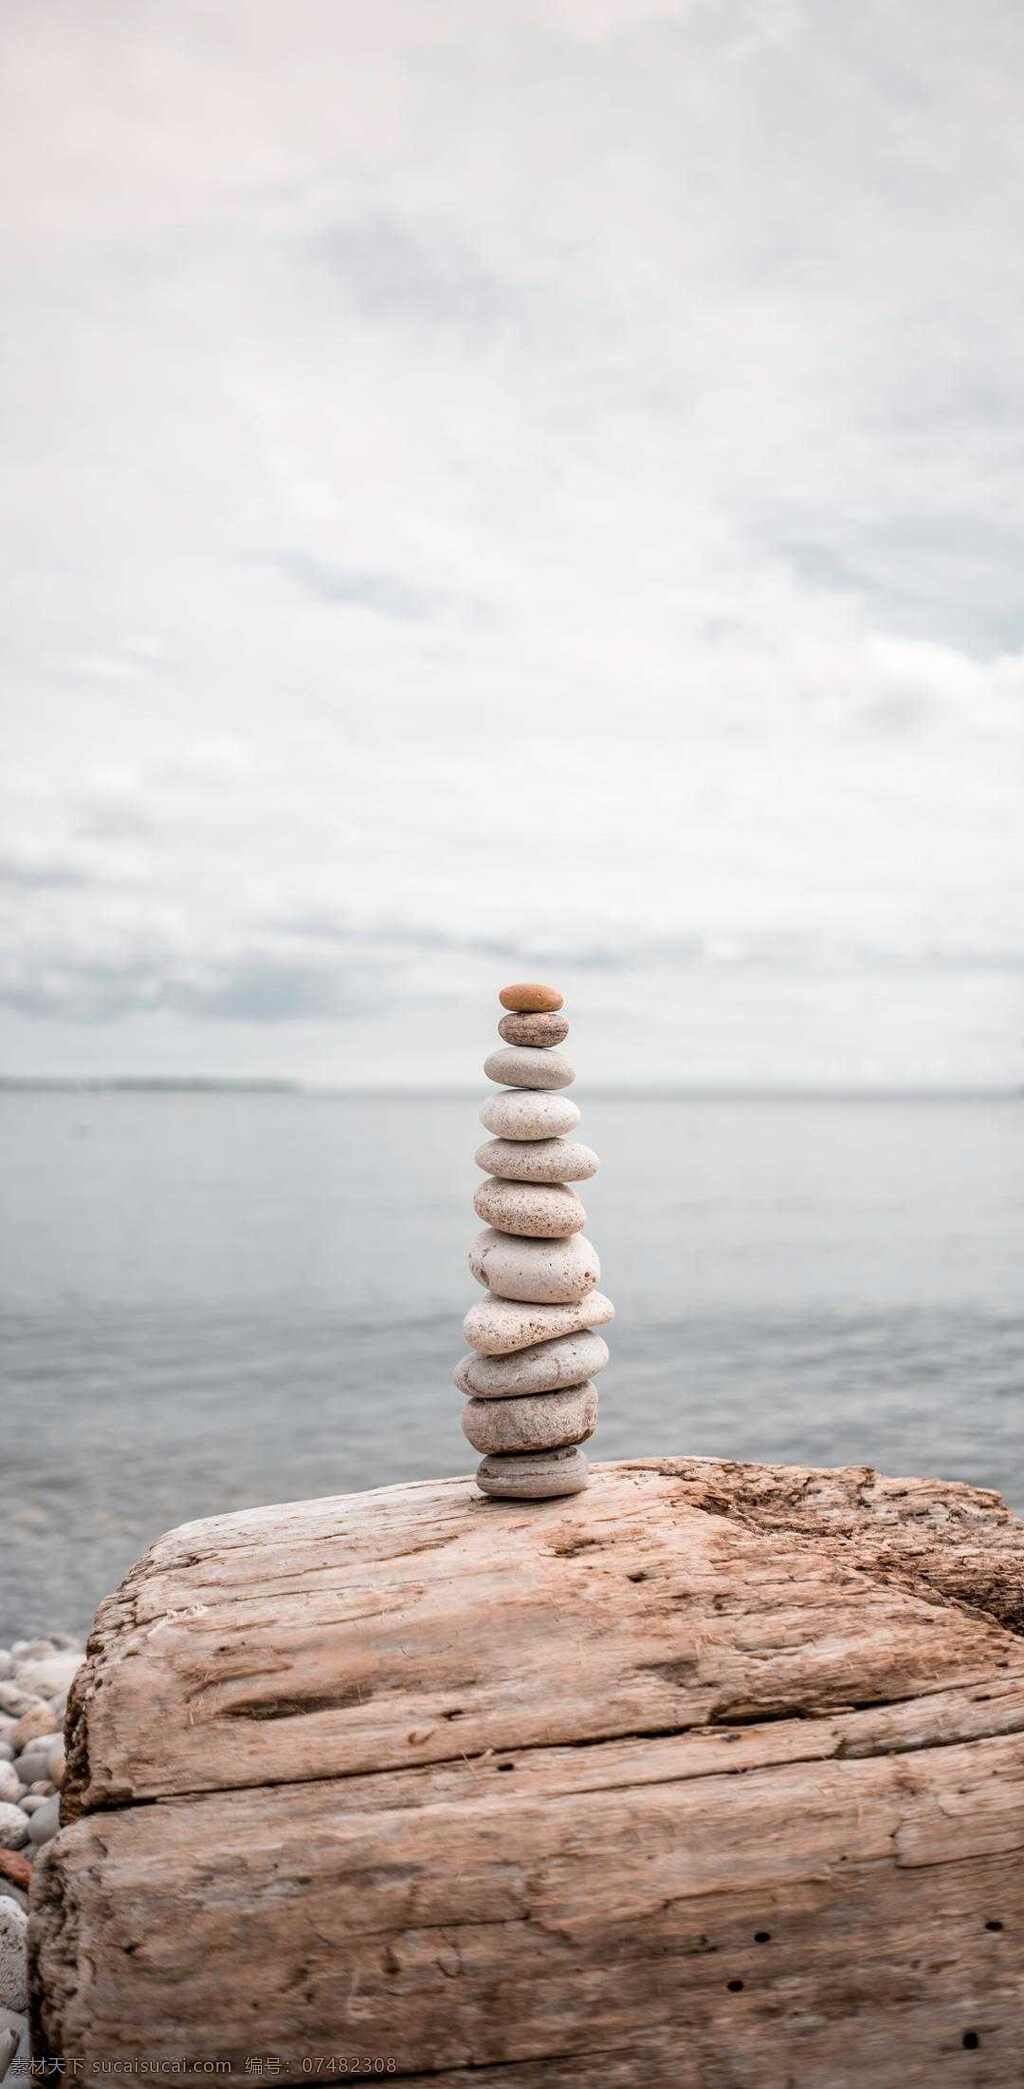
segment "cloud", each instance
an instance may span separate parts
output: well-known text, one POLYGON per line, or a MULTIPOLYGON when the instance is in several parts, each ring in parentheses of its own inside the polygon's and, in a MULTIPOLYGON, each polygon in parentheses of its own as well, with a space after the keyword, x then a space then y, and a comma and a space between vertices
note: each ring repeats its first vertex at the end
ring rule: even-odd
POLYGON ((9 343, 0 550, 7 579, 3 891, 8 1063, 83 1052, 82 1024, 188 1066, 220 1044, 225 1065, 329 1068, 337 1037, 369 1073, 462 1050, 467 1008, 484 1007, 498 974, 555 970, 618 1052, 726 1064, 770 1033, 778 1064, 867 1065, 882 1026, 886 1066, 911 1079, 923 1052, 987 1076, 1018 1069, 1024 649, 1019 611, 1020 274, 1012 235, 1024 19, 997 1, 917 0, 887 14, 747 0, 738 8, 630 0, 379 6, 258 0, 225 32, 86 2, 74 10, 9 9, 8 185, 0 219, 9 343))
POLYGON ((422 228, 395 217, 373 214, 363 218, 329 224, 317 233, 314 247, 353 304, 372 322, 399 322, 417 329, 445 327, 477 337, 515 320, 521 313, 523 299, 478 259, 461 239, 442 227, 422 228))
POLYGON ((83 888, 92 882, 88 873, 79 866, 69 861, 37 859, 3 854, 0 858, 0 884, 21 889, 26 892, 39 891, 59 891, 83 888))
POLYGON ((304 592, 319 602, 332 606, 365 608, 383 616, 401 621, 425 619, 437 610, 441 600, 391 574, 340 567, 298 550, 268 554, 258 562, 279 570, 304 592))

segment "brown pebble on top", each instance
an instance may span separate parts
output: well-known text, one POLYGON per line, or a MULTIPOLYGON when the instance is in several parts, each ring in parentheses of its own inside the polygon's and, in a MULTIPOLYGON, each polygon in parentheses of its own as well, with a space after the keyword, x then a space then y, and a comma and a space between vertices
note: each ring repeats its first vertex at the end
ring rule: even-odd
POLYGON ((559 1010, 563 1005, 564 997, 557 989, 540 983, 515 983, 500 990, 499 1001, 506 1008, 514 1012, 532 1013, 559 1010))

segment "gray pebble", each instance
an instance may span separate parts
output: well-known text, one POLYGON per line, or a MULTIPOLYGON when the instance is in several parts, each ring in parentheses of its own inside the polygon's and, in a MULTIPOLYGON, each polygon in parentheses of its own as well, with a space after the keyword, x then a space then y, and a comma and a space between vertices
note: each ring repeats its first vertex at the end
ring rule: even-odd
POLYGON ((14 1903, 0 1900, 0 2004, 7 2010, 18 2012, 26 2010, 28 2005, 27 1976, 27 1941, 28 1919, 24 1911, 14 1903))
POLYGON ((482 1459, 476 1475, 476 1484, 484 1494, 499 1498, 519 1500, 543 1500, 578 1493, 586 1487, 589 1475, 588 1461, 584 1452, 577 1445, 566 1449, 514 1456, 488 1455, 482 1459))
POLYGON ((600 1335, 585 1330, 534 1345, 505 1356, 486 1356, 470 1352, 456 1367, 455 1384, 470 1397, 500 1400, 534 1394, 546 1394, 563 1387, 581 1384, 604 1368, 610 1358, 607 1344, 600 1335))
POLYGON ((483 1070, 487 1078, 501 1086, 517 1089, 548 1091, 565 1089, 575 1080, 575 1070, 567 1059, 557 1051, 512 1045, 491 1053, 485 1061, 483 1070))
POLYGON ((21 1849, 28 1838, 28 1822, 19 1805, 6 1801, 0 1801, 0 1848, 14 1850, 21 1849))
POLYGON ((469 1398, 462 1413, 462 1431, 474 1448, 489 1455, 544 1452, 585 1441, 595 1432, 598 1406, 597 1388, 590 1381, 550 1393, 498 1400, 469 1398))
POLYGON ((0 1679, 9 1679, 13 1673, 13 1656, 7 1649, 0 1649, 0 1679))
POLYGON ((558 1138, 525 1141, 496 1138, 482 1145, 475 1154, 476 1165, 491 1176, 537 1184, 563 1184, 587 1179, 596 1173, 599 1165, 597 1155, 585 1144, 558 1138))
POLYGON ((82 1656, 78 1649, 59 1649, 47 1647, 43 1653, 16 1662, 16 1679, 22 1689, 33 1693, 46 1700, 66 1694, 81 1663, 82 1656))
POLYGON ((0 1740, 0 1762, 9 1762, 13 1760, 14 1754, 14 1750, 9 1740, 4 1738, 0 1740))
POLYGON ((28 2077, 30 2066, 30 2056, 28 2020, 24 2013, 11 2011, 0 2007, 0 2082, 6 2080, 19 2089, 28 2077))
POLYGON ((17 1803, 21 1797, 22 1783, 12 1763, 5 1759, 0 1764, 0 1801, 17 1803))
POLYGON ((614 1318, 614 1308, 611 1301, 595 1287, 576 1303, 548 1305, 529 1304, 506 1300, 491 1294, 471 1307, 463 1320, 463 1335, 475 1350, 486 1355, 505 1355, 587 1328, 606 1324, 614 1318))
POLYGON ((42 1800, 29 1819, 29 1836, 34 1846, 40 1847, 50 1840, 58 1831, 60 1824, 60 1800, 56 1793, 42 1800))
POLYGON ((476 1190, 473 1201, 476 1213, 485 1223, 506 1234, 559 1240, 582 1230, 586 1220, 585 1206, 572 1190, 559 1183, 537 1184, 488 1175, 476 1190))
POLYGON ((29 1741, 20 1755, 15 1758, 14 1767, 22 1784, 27 1787, 44 1778, 49 1779, 49 1757, 55 1745, 62 1738, 58 1732, 51 1732, 29 1741))
POLYGON ((520 1142, 547 1139, 568 1133, 579 1123, 581 1113, 578 1106, 565 1094, 517 1089, 509 1089, 490 1098, 480 1111, 480 1120, 487 1130, 498 1136, 520 1142))
POLYGON ((478 1282, 500 1297, 531 1303, 575 1303, 600 1280, 600 1261, 592 1244, 579 1232, 565 1239, 526 1239, 487 1229, 476 1237, 468 1252, 469 1269, 478 1282))

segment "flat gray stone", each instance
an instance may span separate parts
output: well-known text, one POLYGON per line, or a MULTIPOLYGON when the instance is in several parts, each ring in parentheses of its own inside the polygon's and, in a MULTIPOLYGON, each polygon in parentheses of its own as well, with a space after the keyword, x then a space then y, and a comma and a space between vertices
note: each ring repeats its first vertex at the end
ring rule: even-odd
POLYGON ((587 1221, 585 1207, 572 1190, 559 1183, 534 1184, 489 1175, 474 1194, 474 1210, 483 1221, 497 1230, 512 1235, 547 1238, 564 1238, 581 1230, 587 1221))
POLYGON ((476 1484, 486 1496, 511 1500, 545 1500, 578 1493, 586 1487, 589 1476, 588 1459, 578 1445, 560 1450, 510 1456, 490 1454, 483 1458, 476 1474, 476 1484))
POLYGON ((578 1302, 600 1279, 600 1260, 593 1245, 580 1232, 561 1240, 520 1238, 488 1228, 479 1234, 468 1250, 468 1264, 476 1281, 501 1297, 533 1303, 562 1304, 578 1302))
POLYGON ((515 1454, 544 1451, 585 1442, 595 1431, 598 1407, 597 1388, 588 1381, 555 1391, 504 1400, 468 1399, 462 1414, 462 1431, 474 1448, 486 1454, 515 1454))
POLYGON ((510 1089, 488 1100, 480 1112, 480 1120, 486 1129, 499 1136, 518 1142, 545 1140, 570 1132, 580 1122, 580 1108, 567 1096, 549 1092, 510 1089))
POLYGON ((524 1304, 503 1299, 491 1294, 471 1307, 463 1320, 463 1337, 477 1353, 492 1356, 507 1355, 549 1340, 587 1328, 605 1325, 614 1319, 614 1307, 610 1299, 594 1287, 577 1303, 554 1305, 524 1304))
POLYGON ((502 1086, 538 1091, 560 1090, 570 1085, 575 1080, 575 1070, 563 1056, 555 1051, 523 1046, 505 1046, 489 1055, 484 1064, 484 1072, 489 1079, 502 1086))
POLYGON ((593 1177, 599 1166, 598 1157, 589 1146, 561 1138, 522 1140, 495 1138, 481 1146, 475 1154, 476 1165, 490 1175, 538 1184, 575 1182, 593 1177))
POLYGON ((472 1352, 461 1360, 454 1374, 456 1386, 470 1397, 501 1400, 531 1394, 543 1394, 593 1378, 609 1362, 609 1348, 601 1336, 585 1330, 527 1347, 507 1356, 487 1357, 472 1352))
POLYGON ((37 1847, 41 1847, 57 1833, 60 1825, 59 1811, 60 1801, 57 1793, 43 1799, 42 1803, 32 1814, 29 1821, 29 1834, 31 1842, 37 1847))
POLYGON ((551 1048, 563 1042, 569 1033, 569 1022, 562 1012, 540 1011, 508 1013, 501 1019, 498 1026, 499 1034, 506 1043, 542 1048, 551 1048))

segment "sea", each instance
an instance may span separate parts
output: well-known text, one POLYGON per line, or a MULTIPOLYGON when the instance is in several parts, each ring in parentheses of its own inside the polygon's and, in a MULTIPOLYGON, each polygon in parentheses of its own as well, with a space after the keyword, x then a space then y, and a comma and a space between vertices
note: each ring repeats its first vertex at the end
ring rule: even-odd
MULTIPOLYGON (((0 1094, 0 1273, 4 1383, 0 1446, 0 1644, 50 1628, 78 1632, 148 1543, 171 1526, 216 1512, 473 1470, 451 1371, 463 1351, 460 1317, 480 1292, 466 1269, 482 1096, 10 1091, 0 1094)), ((692 1455, 820 1464, 866 1464, 894 1474, 938 1474, 995 1488, 1024 1509, 1024 1290, 1024 1099, 582 1095, 581 1135, 601 1153, 601 1175, 584 1187, 588 1224, 616 1310, 593 1456, 692 1455)))

